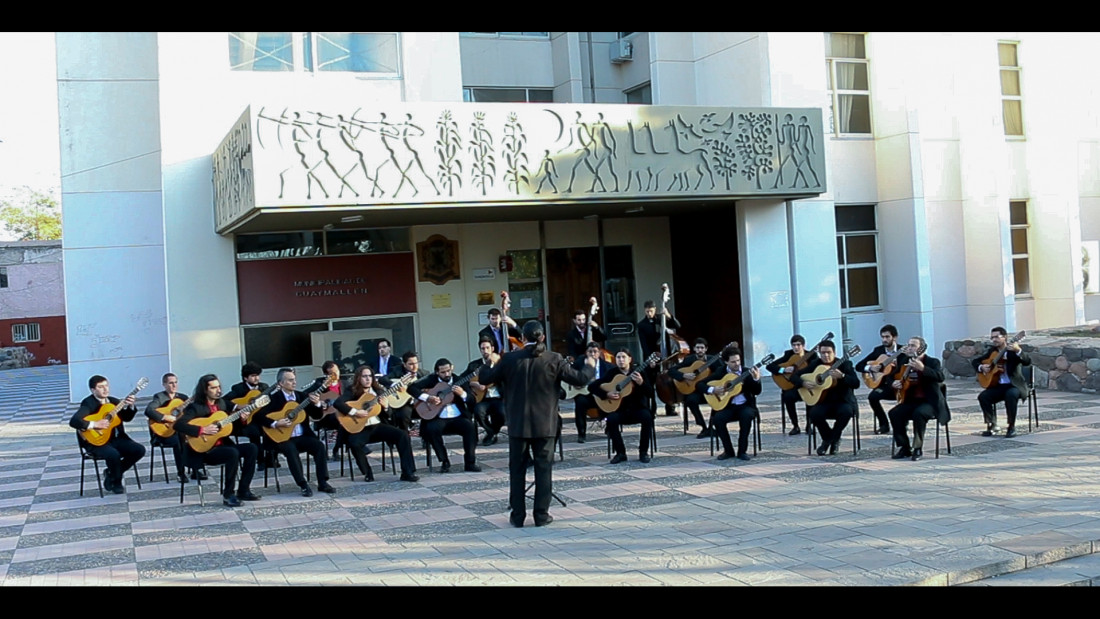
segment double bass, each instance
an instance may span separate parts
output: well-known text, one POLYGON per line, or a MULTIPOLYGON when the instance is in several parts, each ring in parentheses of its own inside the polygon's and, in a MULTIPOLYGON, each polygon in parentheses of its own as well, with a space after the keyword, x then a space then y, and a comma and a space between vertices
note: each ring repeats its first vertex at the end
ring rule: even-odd
POLYGON ((664 404, 675 405, 683 401, 683 396, 675 387, 668 371, 672 366, 681 361, 690 353, 691 349, 686 340, 667 327, 667 303, 670 298, 670 290, 667 283, 662 283, 662 292, 660 312, 661 322, 659 336, 660 351, 661 359, 656 363, 650 364, 660 369, 655 382, 655 389, 658 397, 664 404), (676 352, 670 353, 668 342, 670 338, 677 346, 676 352))
MULTIPOLYGON (((590 298, 590 310, 587 319, 586 324, 585 343, 592 342, 592 324, 595 314, 600 310, 595 296, 590 298)), ((601 347, 600 350, 601 358, 608 363, 614 363, 614 355, 609 351, 601 347)))
POLYGON ((501 329, 504 341, 501 354, 523 348, 523 343, 517 338, 509 334, 509 326, 506 319, 509 318, 510 304, 509 292, 502 290, 500 294, 501 296, 501 305, 500 309, 502 317, 501 322, 501 329))

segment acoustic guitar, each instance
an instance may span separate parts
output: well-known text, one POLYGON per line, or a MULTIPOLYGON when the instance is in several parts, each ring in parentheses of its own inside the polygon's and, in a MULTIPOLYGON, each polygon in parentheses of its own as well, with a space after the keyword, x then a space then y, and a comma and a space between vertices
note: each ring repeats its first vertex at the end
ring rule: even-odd
MULTIPOLYGON (((698 383, 710 376, 713 370, 721 361, 720 355, 715 355, 709 359, 693 361, 690 365, 680 369, 681 374, 695 373, 695 377, 691 379, 677 380, 673 381, 676 388, 679 393, 686 395, 693 393, 698 383)), ((722 348, 723 349, 732 345, 732 341, 722 348)))
POLYGON ((867 363, 865 367, 874 365, 881 366, 881 370, 877 371, 865 370, 863 374, 863 382, 868 388, 873 389, 880 387, 885 379, 894 375, 896 367, 896 361, 899 356, 906 351, 907 347, 899 347, 896 352, 881 355, 876 359, 867 363))
POLYGON ((440 412, 454 401, 454 388, 463 386, 475 378, 479 373, 475 372, 463 378, 455 380, 451 383, 440 382, 430 389, 424 392, 429 396, 435 396, 440 398, 440 403, 433 405, 427 401, 419 400, 414 408, 421 419, 426 420, 433 419, 438 416, 440 412))
MULTIPOLYGON (((908 391, 914 382, 909 379, 910 374, 908 365, 904 365, 897 371, 896 380, 901 380, 901 387, 897 391, 897 401, 900 405, 908 396, 908 391)), ((927 343, 919 347, 914 351, 908 346, 904 347, 904 352, 910 359, 918 357, 924 353, 927 348, 927 343)))
MULTIPOLYGON (((230 404, 240 407, 244 407, 249 405, 257 398, 263 395, 272 395, 280 388, 276 385, 263 392, 255 389, 251 390, 241 397, 229 400, 230 404)), ((249 424, 254 417, 250 416, 243 421, 245 425, 249 424)))
MULTIPOLYGON (((184 400, 174 397, 162 407, 154 409, 163 416, 170 416, 177 417, 175 411, 180 410, 190 404, 193 400, 193 395, 184 400)), ((149 426, 151 431, 157 436, 164 438, 168 438, 175 434, 174 422, 156 421, 149 418, 149 426)))
POLYGON ((264 393, 250 404, 230 414, 223 411, 218 411, 206 417, 189 419, 188 425, 203 427, 210 425, 218 425, 218 430, 215 434, 201 435, 195 437, 185 436, 186 441, 192 450, 198 453, 205 453, 211 450, 219 440, 230 435, 233 429, 232 424, 243 415, 263 407, 270 403, 270 397, 264 393))
MULTIPOLYGON (((483 401, 487 395, 491 387, 495 387, 493 383, 488 385, 481 385, 480 389, 471 387, 471 391, 473 392, 475 403, 479 403, 483 401)), ((495 366, 500 360, 500 355, 496 353, 490 353, 490 360, 493 365, 489 367, 495 366)), ((471 383, 476 382, 476 375, 480 373, 475 371, 475 378, 471 383)))
POLYGON ((595 402, 601 411, 608 414, 615 412, 626 398, 631 394, 635 385, 631 375, 637 372, 636 367, 631 367, 626 374, 618 376, 610 381, 599 386, 607 393, 618 393, 620 397, 616 399, 598 397, 594 397, 595 402))
MULTIPOLYGON (((109 442, 114 430, 122 423, 120 417, 114 413, 118 405, 109 402, 101 405, 96 412, 84 417, 83 421, 94 422, 106 419, 110 424, 107 429, 98 430, 90 428, 86 430, 80 431, 80 435, 85 442, 98 447, 105 445, 109 442)), ((135 395, 146 387, 149 382, 147 378, 141 377, 131 392, 121 399, 120 403, 128 397, 135 395)))
POLYGON ((1007 342, 1004 350, 996 350, 988 357, 982 360, 979 365, 990 365, 990 370, 984 374, 980 372, 977 375, 977 379, 983 388, 988 388, 998 383, 1000 375, 1005 371, 1005 365, 1002 361, 1008 349, 1008 345, 1021 341, 1025 336, 1025 331, 1020 331, 1007 342))
POLYGON ((801 386, 799 391, 807 407, 816 405, 826 391, 836 385, 836 379, 828 372, 834 368, 838 368, 840 364, 861 352, 861 348, 857 344, 846 351, 845 355, 839 359, 832 365, 821 364, 810 373, 802 376, 803 381, 813 383, 812 387, 801 386))
POLYGON ((760 368, 774 360, 775 354, 770 354, 748 370, 744 370, 738 375, 728 374, 722 378, 707 383, 708 387, 724 390, 722 395, 707 393, 703 396, 715 412, 724 409, 742 390, 744 380, 751 375, 751 370, 760 368))
POLYGON ((388 399, 403 389, 415 379, 415 375, 411 373, 406 373, 380 394, 376 394, 372 391, 368 391, 356 400, 350 400, 346 402, 348 406, 364 413, 353 416, 337 411, 337 420, 349 434, 357 434, 368 426, 379 423, 378 416, 382 411, 382 398, 388 399))
POLYGON ((834 336, 833 332, 829 332, 811 349, 805 352, 801 355, 793 355, 785 362, 779 364, 778 368, 791 368, 790 372, 774 373, 771 375, 773 382, 785 391, 798 388, 790 379, 790 375, 806 367, 811 360, 817 355, 817 351, 820 343, 827 340, 831 340, 834 336))
POLYGON ((305 407, 311 404, 308 396, 312 394, 329 388, 333 383, 332 378, 326 377, 322 383, 307 392, 300 402, 287 402, 282 409, 267 414, 266 418, 271 421, 279 421, 283 419, 291 419, 291 424, 284 427, 271 427, 264 423, 262 429, 269 438, 277 443, 283 443, 290 439, 295 426, 302 423, 306 418, 305 407))

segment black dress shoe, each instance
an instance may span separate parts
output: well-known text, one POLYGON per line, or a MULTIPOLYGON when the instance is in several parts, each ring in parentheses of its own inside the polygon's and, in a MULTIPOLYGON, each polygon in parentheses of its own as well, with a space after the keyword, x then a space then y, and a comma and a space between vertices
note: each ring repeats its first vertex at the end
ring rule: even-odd
POLYGON ((548 525, 554 521, 553 517, 548 514, 545 519, 535 522, 535 527, 540 527, 548 525))
POLYGON ((261 500, 261 496, 257 495, 250 490, 242 492, 238 492, 237 498, 242 501, 257 501, 261 500))
POLYGON ((1012 438, 1017 436, 1017 434, 1016 430, 1013 426, 1009 426, 1005 434, 1005 438, 1012 438))
POLYGON ((241 506, 241 502, 236 495, 230 495, 223 497, 223 505, 231 507, 237 507, 241 506))
POLYGON ((839 439, 829 445, 829 455, 835 455, 839 448, 839 439))
POLYGON ((736 456, 730 452, 724 451, 716 457, 720 461, 730 459, 736 456))
POLYGON ((903 448, 898 450, 895 454, 891 456, 893 460, 894 459, 903 459, 912 456, 912 453, 909 448, 903 448))
POLYGON ((420 479, 418 475, 414 474, 402 474, 400 477, 400 481, 411 482, 416 482, 420 479))
POLYGON ((177 475, 177 482, 183 484, 189 483, 190 480, 187 475, 177 475))
POLYGON ((627 460, 627 456, 624 454, 615 454, 615 456, 610 460, 610 464, 616 464, 628 461, 627 460))
POLYGON ((191 473, 191 480, 197 480, 206 481, 208 478, 208 476, 204 469, 193 469, 191 473))
POLYGON ((982 437, 991 437, 993 434, 991 430, 988 429, 984 431, 981 434, 982 437))
POLYGON ((469 463, 464 465, 464 470, 467 472, 481 472, 482 468, 479 464, 475 463, 469 463))
POLYGON ((795 436, 800 434, 801 432, 800 427, 796 426, 792 428, 788 434, 788 436, 795 436))
POLYGON ((580 443, 585 443, 586 441, 586 437, 582 435, 581 434, 578 438, 577 442, 580 443))
POLYGON ((302 496, 307 497, 311 497, 313 496, 313 492, 311 488, 307 485, 301 488, 301 492, 302 496))
POLYGON ((822 456, 826 455, 829 449, 829 444, 823 442, 816 450, 817 455, 822 456))
POLYGON ((712 436, 711 432, 709 428, 704 428, 697 434, 696 438, 699 439, 708 438, 712 436))
POLYGON ((336 492, 335 488, 331 486, 327 481, 318 485, 318 490, 327 494, 333 494, 336 492))
POLYGON ((522 528, 524 525, 524 521, 521 519, 517 519, 510 516, 509 521, 512 526, 516 528, 522 528))
POLYGON ((649 463, 651 460, 651 456, 648 454, 643 454, 639 456, 639 461, 643 463, 649 463))
POLYGON ((741 453, 736 456, 738 460, 747 461, 751 460, 751 458, 746 454, 748 453, 741 453))
POLYGON ((451 471, 451 465, 449 462, 445 462, 441 464, 440 469, 440 473, 450 473, 451 471))
POLYGON ((116 483, 112 488, 111 492, 117 495, 125 494, 125 486, 121 483, 116 483))
POLYGON ((914 450, 912 455, 911 457, 912 461, 917 461, 921 459, 923 455, 922 451, 923 450, 919 448, 914 450))
POLYGON ((878 433, 885 435, 888 435, 892 433, 891 429, 888 427, 884 427, 880 428, 878 433))

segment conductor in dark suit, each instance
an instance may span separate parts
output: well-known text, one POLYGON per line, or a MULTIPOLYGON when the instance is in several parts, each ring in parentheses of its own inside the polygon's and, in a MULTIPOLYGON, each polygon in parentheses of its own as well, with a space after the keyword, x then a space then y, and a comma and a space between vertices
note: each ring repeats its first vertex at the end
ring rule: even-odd
POLYGON ((910 457, 915 461, 922 457, 922 449, 926 426, 931 419, 938 418, 941 423, 949 423, 950 417, 942 388, 944 376, 940 360, 924 354, 927 346, 923 337, 915 336, 908 340, 909 350, 898 357, 900 370, 904 372, 902 380, 894 380, 892 386, 898 393, 901 401, 888 412, 893 429, 895 445, 899 448, 892 458, 897 459, 910 457), (911 450, 907 430, 910 419, 914 427, 914 437, 911 450))
POLYGON ((546 349, 544 328, 536 321, 530 320, 523 327, 524 348, 504 355, 499 363, 483 370, 478 379, 484 384, 493 383, 501 386, 509 427, 510 519, 512 526, 522 527, 526 516, 525 491, 527 456, 529 449, 533 454, 535 474, 534 522, 536 526, 545 526, 553 520, 548 512, 552 488, 552 457, 558 425, 558 387, 561 380, 576 386, 586 385, 592 379, 595 360, 590 359, 583 370, 574 369, 561 355, 546 349))

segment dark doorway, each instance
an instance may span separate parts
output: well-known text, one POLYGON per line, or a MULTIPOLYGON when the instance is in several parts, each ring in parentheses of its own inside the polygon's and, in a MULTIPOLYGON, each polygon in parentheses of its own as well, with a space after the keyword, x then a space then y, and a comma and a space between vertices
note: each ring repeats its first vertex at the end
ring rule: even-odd
POLYGON ((590 298, 596 297, 599 307, 595 320, 608 335, 607 348, 613 351, 620 347, 636 348, 633 326, 636 312, 634 271, 631 246, 604 247, 604 271, 602 281, 600 270, 600 249, 596 247, 553 249, 546 250, 548 305, 548 320, 551 338, 551 349, 562 354, 566 353, 565 336, 573 326, 574 310, 590 311, 590 298))
POLYGON ((670 222, 673 281, 671 290, 676 310, 676 316, 683 326, 678 333, 687 339, 690 345, 697 337, 707 338, 710 354, 717 354, 723 346, 731 341, 743 343, 743 333, 736 218, 733 201, 727 207, 668 217, 670 222))

